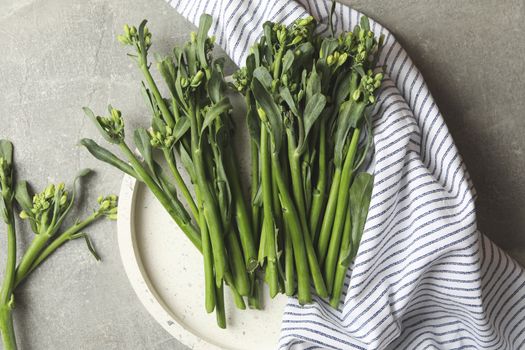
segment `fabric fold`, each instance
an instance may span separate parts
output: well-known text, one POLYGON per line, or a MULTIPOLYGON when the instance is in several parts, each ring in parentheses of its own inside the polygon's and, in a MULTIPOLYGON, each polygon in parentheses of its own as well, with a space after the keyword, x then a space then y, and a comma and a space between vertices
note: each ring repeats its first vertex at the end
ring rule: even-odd
MULTIPOLYGON (((279 349, 522 349, 525 345, 525 277, 522 267, 477 230, 474 201, 475 192, 468 173, 442 117, 421 74, 391 33, 372 19, 370 28, 377 35, 385 35, 385 43, 379 63, 386 66, 386 80, 373 113, 373 128, 375 152, 371 166, 375 175, 373 196, 367 222, 357 257, 348 272, 341 307, 337 310, 332 309, 326 301, 316 298, 313 305, 301 306, 291 297, 283 315, 279 349)), ((214 19, 212 30, 219 44, 238 66, 242 66, 251 46, 261 34, 263 23, 268 20, 288 24, 311 13, 323 26, 321 30, 326 31, 331 2, 324 0, 278 0, 274 1, 252 0, 173 0, 170 5, 196 25, 201 13, 210 13, 214 19)), ((361 13, 341 4, 336 4, 334 24, 337 31, 351 30, 359 21, 361 13)))

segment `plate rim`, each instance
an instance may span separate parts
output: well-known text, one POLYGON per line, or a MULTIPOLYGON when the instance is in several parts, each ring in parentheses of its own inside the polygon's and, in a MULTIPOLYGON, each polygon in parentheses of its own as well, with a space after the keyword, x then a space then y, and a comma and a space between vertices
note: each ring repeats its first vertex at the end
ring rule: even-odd
POLYGON ((155 290, 145 273, 140 256, 137 250, 134 229, 132 221, 135 207, 135 196, 137 192, 138 181, 130 175, 125 174, 122 180, 119 196, 118 204, 119 212, 117 220, 117 238, 119 251, 126 275, 135 293, 143 305, 149 313, 155 320, 159 324, 171 335, 181 343, 194 350, 228 350, 207 341, 186 327, 170 314, 169 310, 165 307, 162 299, 155 290))

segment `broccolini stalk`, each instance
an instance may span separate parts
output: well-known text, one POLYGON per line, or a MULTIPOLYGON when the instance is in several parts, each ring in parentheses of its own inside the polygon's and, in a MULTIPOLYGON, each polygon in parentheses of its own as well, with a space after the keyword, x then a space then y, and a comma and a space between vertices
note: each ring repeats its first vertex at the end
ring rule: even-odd
POLYGON ((352 93, 351 99, 346 104, 347 108, 343 108, 345 112, 341 113, 341 116, 347 119, 354 128, 342 168, 341 179, 339 187, 340 192, 337 198, 337 204, 335 214, 335 218, 329 244, 328 251, 324 266, 325 276, 328 289, 331 293, 335 274, 335 267, 339 253, 345 218, 349 204, 349 189, 353 178, 356 162, 356 157, 365 108, 375 102, 374 93, 381 83, 383 77, 382 73, 374 74, 370 71, 361 78, 360 86, 352 93))
MULTIPOLYGON (((345 173, 343 169, 346 157, 354 157, 357 150, 357 144, 347 155, 343 151, 348 146, 347 139, 348 135, 355 135, 351 130, 360 128, 364 112, 366 107, 375 103, 374 91, 381 87, 382 75, 373 76, 371 71, 374 67, 382 44, 382 36, 378 41, 370 30, 367 17, 361 17, 361 26, 356 26, 353 32, 343 34, 337 39, 325 40, 321 48, 321 58, 318 63, 321 72, 328 73, 335 67, 347 68, 346 73, 341 72, 341 85, 333 96, 338 112, 337 118, 334 122, 336 129, 334 137, 333 158, 335 169, 317 244, 317 251, 320 261, 324 266, 330 242, 334 236, 334 246, 338 246, 344 220, 344 214, 347 200, 346 195, 341 199, 337 199, 340 193, 346 194, 350 184, 352 174, 345 173), (345 57, 352 57, 347 65, 345 57), (340 186, 344 176, 345 182, 340 186)), ((353 167, 353 163, 348 160, 347 169, 353 167)), ((331 260, 330 270, 334 269, 331 260)), ((359 135, 357 135, 355 142, 359 141, 359 135)), ((327 281, 330 290, 331 281, 327 281)))
POLYGON ((14 169, 13 156, 13 145, 8 141, 0 139, 0 187, 2 195, 0 199, 0 211, 7 226, 8 248, 6 271, 0 293, 0 328, 4 349, 12 350, 17 348, 13 326, 12 313, 14 305, 14 293, 22 281, 50 255, 67 241, 80 238, 84 238, 91 253, 99 260, 98 256, 88 235, 80 231, 98 219, 105 217, 111 220, 115 220, 117 215, 117 197, 113 195, 99 198, 99 208, 84 220, 78 220, 71 226, 60 233, 64 221, 75 202, 75 185, 78 178, 86 175, 91 171, 88 169, 82 170, 74 181, 72 193, 68 191, 63 183, 48 186, 41 192, 31 196, 26 181, 20 181, 16 185, 13 176, 14 169), (14 216, 14 205, 15 199, 22 210, 19 215, 21 219, 28 220, 35 236, 16 267, 16 244, 14 216))
POLYGON ((355 179, 350 189, 350 204, 346 213, 343 233, 336 267, 335 278, 330 303, 336 309, 339 305, 346 274, 350 263, 356 255, 363 231, 367 216, 371 199, 373 186, 373 176, 363 172, 356 175, 355 179))
POLYGON ((14 204, 13 177, 14 170, 13 157, 13 145, 8 141, 4 140, 0 140, 0 187, 1 191, 0 206, 0 214, 7 227, 7 253, 6 268, 4 278, 0 292, 0 330, 4 347, 7 350, 13 350, 17 348, 12 316, 12 312, 14 305, 14 298, 13 293, 15 286, 16 256, 16 236, 13 205, 14 204))
POLYGON ((182 47, 175 47, 172 55, 159 60, 157 66, 171 96, 164 98, 151 74, 148 53, 151 47, 151 35, 144 20, 139 27, 125 26, 123 35, 117 37, 122 44, 135 48, 132 55, 145 78, 142 89, 152 115, 150 130, 138 129, 134 132, 134 143, 141 156, 141 160, 132 152, 124 140, 123 122, 119 112, 110 107, 110 117, 97 117, 86 108, 86 113, 95 123, 107 141, 118 145, 126 158, 127 162, 89 140, 81 141, 94 156, 116 167, 146 184, 178 225, 204 256, 206 309, 209 313, 215 309, 219 326, 225 327, 223 304, 220 299, 224 282, 229 285, 236 305, 242 309, 246 307, 242 296, 252 297, 251 304, 256 305, 257 301, 253 299, 255 278, 249 274, 257 268, 256 239, 250 211, 243 199, 237 163, 231 141, 234 126, 230 116, 232 107, 226 93, 227 88, 223 73, 223 60, 213 60, 211 55, 214 39, 207 36, 211 23, 211 16, 201 15, 198 33, 192 33, 190 40, 182 47), (193 184, 193 195, 176 166, 179 159, 193 184), (154 160, 155 151, 164 156, 171 178, 164 174, 163 165, 154 160), (183 195, 192 215, 188 213, 179 200, 179 194, 183 195))
MULTIPOLYGON (((259 256, 262 260, 276 257, 280 272, 284 277, 286 294, 292 294, 294 287, 291 279, 298 278, 299 302, 308 302, 304 278, 312 279, 318 296, 327 297, 332 288, 342 239, 353 226, 347 214, 349 206, 348 190, 371 142, 371 132, 365 134, 367 142, 359 143, 365 110, 375 103, 374 93, 381 85, 382 75, 372 73, 377 61, 382 38, 377 39, 371 31, 366 17, 362 17, 361 22, 353 31, 325 38, 318 37, 314 32, 316 25, 312 18, 301 19, 288 26, 268 22, 263 25, 263 36, 252 48, 244 66, 235 75, 235 86, 245 97, 248 107, 246 116, 247 124, 254 145, 258 145, 259 155, 252 150, 252 199, 262 198, 262 205, 266 208, 262 219, 273 223, 272 231, 263 225, 259 256), (265 160, 270 152, 271 163, 265 172, 265 160), (278 209, 282 209, 283 223, 279 220, 278 209), (285 259, 278 259, 283 253, 285 259)), ((273 295, 277 290, 277 282, 266 264, 267 280, 273 295)))

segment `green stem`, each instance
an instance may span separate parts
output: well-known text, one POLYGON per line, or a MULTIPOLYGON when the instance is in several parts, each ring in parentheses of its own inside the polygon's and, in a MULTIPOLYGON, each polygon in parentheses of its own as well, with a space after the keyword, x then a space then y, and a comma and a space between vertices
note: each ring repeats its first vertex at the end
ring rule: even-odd
POLYGON ((283 218, 287 223, 289 225, 293 248, 297 272, 298 286, 298 299, 300 304, 311 303, 310 281, 309 262, 306 252, 305 243, 302 232, 301 222, 298 214, 281 172, 279 171, 279 165, 278 154, 272 151, 272 166, 278 170, 274 172, 276 182, 279 189, 281 203, 283 210, 283 218))
POLYGON ((290 168, 292 182, 292 186, 295 202, 297 204, 299 215, 301 218, 306 218, 306 207, 305 203, 301 172, 300 159, 300 155, 298 154, 295 140, 294 136, 288 127, 286 131, 288 142, 288 156, 290 168))
POLYGON ((271 162, 269 152, 268 132, 262 127, 260 141, 261 149, 260 153, 261 161, 261 169, 263 200, 263 233, 265 245, 263 248, 266 254, 267 262, 266 276, 270 290, 270 296, 273 298, 279 292, 277 262, 274 215, 272 184, 272 175, 271 162))
POLYGON ((220 283, 220 284, 216 289, 216 316, 217 324, 220 328, 225 329, 226 327, 226 315, 225 311, 224 294, 224 289, 222 279, 220 283))
POLYGON ((281 68, 281 64, 282 58, 284 51, 284 47, 281 47, 276 54, 274 62, 273 79, 275 80, 279 78, 280 76, 281 68))
POLYGON ((248 297, 248 304, 251 309, 254 309, 261 310, 260 295, 259 291, 260 291, 259 279, 255 272, 250 274, 251 289, 251 293, 248 297))
POLYGON ((295 273, 294 256, 292 239, 289 231, 290 229, 286 221, 285 226, 285 232, 284 230, 285 238, 284 250, 285 256, 285 292, 287 296, 293 296, 295 293, 295 273))
POLYGON ((15 286, 16 266, 16 235, 14 223, 14 216, 12 208, 12 201, 8 201, 4 200, 4 203, 8 203, 9 208, 6 205, 7 217, 7 256, 4 279, 2 285, 0 292, 0 305, 7 305, 9 302, 15 286))
POLYGON ((250 215, 243 196, 237 167, 233 151, 229 145, 225 150, 226 158, 225 160, 229 178, 229 182, 231 190, 237 226, 239 233, 240 241, 243 251, 247 271, 253 271, 257 266, 257 253, 256 248, 250 215))
POLYGON ((333 178, 328 199, 326 206, 325 212, 321 226, 317 244, 317 255, 319 259, 320 266, 324 265, 329 243, 336 210, 337 200, 339 194, 339 190, 341 174, 341 168, 336 167, 333 178))
POLYGON ((35 269, 50 255, 58 248, 68 241, 71 240, 73 235, 79 232, 96 220, 102 216, 97 212, 95 212, 84 220, 72 226, 65 231, 44 248, 43 247, 48 241, 50 237, 46 239, 38 240, 39 237, 45 234, 41 234, 34 238, 28 249, 24 255, 17 269, 15 286, 17 286, 35 269))
POLYGON ((222 220, 217 203, 210 188, 210 183, 207 179, 204 155, 201 148, 201 138, 199 134, 200 129, 198 126, 199 111, 192 109, 190 114, 191 124, 191 134, 192 152, 195 169, 195 174, 201 198, 204 215, 207 221, 213 254, 215 271, 216 283, 218 285, 224 277, 224 274, 228 269, 226 257, 226 250, 224 242, 222 220))
POLYGON ((203 212, 198 187, 195 190, 200 209, 198 217, 201 235, 202 245, 202 252, 204 260, 205 286, 205 308, 208 313, 212 313, 215 308, 216 303, 215 286, 215 282, 213 268, 213 259, 209 234, 207 224, 203 212))
POLYGON ((168 126, 173 127, 175 123, 174 119, 159 90, 149 70, 146 62, 139 63, 139 65, 142 72, 153 94, 166 123, 168 126))
POLYGON ((296 149, 295 140, 290 130, 287 130, 289 159, 291 175, 292 175, 292 185, 295 201, 298 206, 298 214, 300 221, 310 270, 316 290, 319 296, 324 297, 328 296, 326 288, 318 261, 310 234, 306 218, 306 212, 302 182, 300 163, 300 156, 296 149))
POLYGON ((190 207, 194 218, 198 219, 199 215, 199 212, 196 205, 194 200, 179 171, 175 163, 174 154, 164 147, 163 153, 166 160, 174 178, 178 186, 181 190, 186 201, 190 207))
POLYGON ((260 206, 255 204, 255 202, 259 186, 259 165, 258 148, 256 142, 252 139, 250 143, 251 153, 251 197, 252 219, 252 231, 254 234, 255 245, 259 244, 260 224, 260 206))
POLYGON ((242 254, 241 248, 236 236, 235 232, 227 233, 226 241, 228 249, 230 265, 230 269, 232 272, 235 286, 238 292, 243 296, 249 296, 250 292, 250 285, 248 275, 242 254))
POLYGON ((2 336, 2 341, 4 350, 15 350, 17 349, 15 332, 14 331, 12 313, 12 306, 8 304, 6 305, 0 305, 0 332, 2 336))
POLYGON ((168 197, 144 168, 126 144, 123 142, 119 144, 121 149, 128 159, 137 174, 140 178, 148 187, 167 211, 168 213, 181 229, 200 252, 202 252, 202 244, 199 231, 193 226, 191 222, 184 219, 177 212, 173 206, 171 201, 168 197))
POLYGON ((326 197, 325 193, 326 189, 327 176, 326 147, 326 120, 321 121, 320 131, 318 163, 318 179, 314 193, 310 213, 310 227, 314 243, 316 243, 318 238, 318 224, 323 212, 326 197))
MULTIPOLYGON (((12 200, 9 193, 4 190, 3 196, 7 218, 7 253, 6 268, 4 278, 0 292, 0 331, 2 336, 2 340, 5 350, 17 350, 15 333, 13 328, 12 309, 13 305, 12 303, 13 293, 15 286, 16 260, 16 235, 14 223, 14 217, 12 205, 12 200)), ((6 189, 5 184, 1 188, 6 189)))
POLYGON ((340 250, 338 260, 339 260, 336 266, 336 270, 330 302, 331 306, 335 308, 339 306, 341 296, 345 278, 350 263, 350 259, 342 260, 345 255, 351 253, 353 249, 351 240, 351 236, 352 226, 351 217, 350 206, 349 206, 346 214, 340 250))
POLYGON ((335 273, 335 266, 337 262, 338 255, 341 244, 341 240, 343 228, 349 203, 349 193, 352 177, 353 179, 353 167, 355 156, 357 150, 360 133, 360 129, 356 128, 353 133, 344 163, 340 186, 341 191, 338 197, 336 213, 327 256, 324 267, 325 277, 327 285, 329 291, 331 291, 333 285, 335 273))

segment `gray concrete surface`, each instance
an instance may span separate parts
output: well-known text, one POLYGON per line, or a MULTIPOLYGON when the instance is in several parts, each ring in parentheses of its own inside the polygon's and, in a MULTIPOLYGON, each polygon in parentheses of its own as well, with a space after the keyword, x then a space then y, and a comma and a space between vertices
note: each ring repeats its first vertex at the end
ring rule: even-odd
MULTIPOLYGON (((16 146, 16 156, 20 178, 30 178, 37 187, 52 181, 70 180, 79 168, 90 167, 98 171, 87 183, 82 201, 88 208, 99 194, 118 191, 121 175, 96 161, 76 145, 81 137, 99 138, 93 127, 82 117, 80 106, 89 105, 100 111, 109 102, 123 110, 130 126, 144 125, 143 113, 145 109, 138 88, 139 75, 114 38, 125 22, 137 23, 143 18, 149 18, 156 50, 167 53, 171 46, 184 40, 192 27, 162 0, 1 0, 0 5, 0 137, 12 139, 16 146)), ((525 6, 522 0, 442 1, 420 0, 368 1, 350 1, 358 9, 378 19, 395 33, 422 71, 434 94, 467 165, 478 191, 478 216, 480 229, 525 265, 525 184, 523 180, 525 145, 525 82, 525 6)), ((15 320, 21 350, 74 349, 185 349, 153 320, 141 305, 127 281, 118 253, 114 223, 103 222, 88 229, 103 260, 100 264, 90 256, 82 242, 72 242, 58 252, 22 286, 17 294, 15 320)), ((2 227, 0 239, 0 272, 4 263, 4 231, 2 227)), ((31 236, 26 227, 20 230, 20 245, 26 245, 31 236)))

